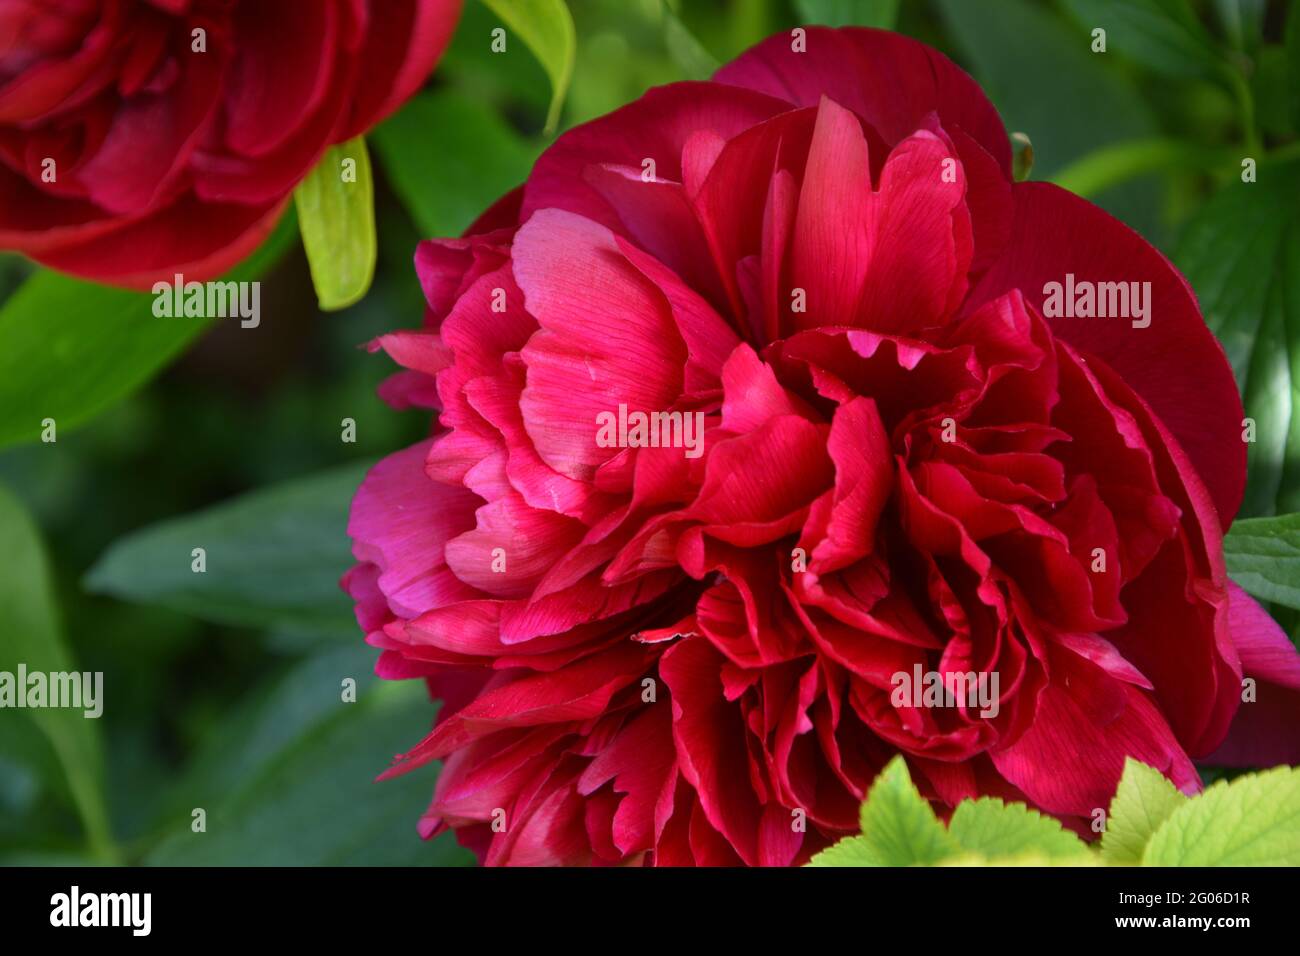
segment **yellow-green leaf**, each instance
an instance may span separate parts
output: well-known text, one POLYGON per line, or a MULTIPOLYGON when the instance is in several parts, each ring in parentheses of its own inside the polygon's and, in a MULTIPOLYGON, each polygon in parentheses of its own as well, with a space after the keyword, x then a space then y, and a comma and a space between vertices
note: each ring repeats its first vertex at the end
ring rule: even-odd
POLYGON ((905 761, 899 756, 892 759, 872 785, 860 814, 862 832, 883 866, 929 865, 958 852, 959 848, 910 779, 905 761))
POLYGON ((1143 858, 1144 866, 1300 866, 1300 768, 1280 767, 1271 770, 1217 783, 1170 814, 1148 843, 1143 858))
POLYGON ((1024 855, 1053 859, 1077 858, 1088 853, 1087 846, 1076 836, 1063 828, 1060 823, 1019 803, 1008 804, 995 797, 961 801, 949 822, 949 834, 964 849, 988 859, 1001 858, 1014 858, 1024 855))
POLYGON ((1099 855, 1085 849, 1070 855, 1050 855, 1041 851, 1028 850, 1013 856, 1001 856, 987 857, 977 854, 965 854, 941 860, 935 865, 945 867, 995 867, 999 868, 1090 867, 1100 867, 1105 865, 1099 855))
POLYGON ((559 115, 572 77, 576 52, 576 32, 570 12, 564 0, 482 0, 485 4, 532 52, 547 73, 552 85, 552 96, 547 119, 547 131, 554 131, 558 124, 559 115))
POLYGON ((1164 821, 1188 799, 1177 790, 1169 780, 1156 770, 1128 757, 1117 791, 1108 811, 1106 829, 1101 840, 1101 853, 1108 863, 1139 865, 1148 842, 1164 821))
POLYGON ((329 148, 317 165, 296 188, 295 199, 303 241, 320 307, 324 311, 342 310, 363 298, 373 279, 377 257, 373 182, 368 152, 362 137, 329 148))
POLYGON ((863 836, 849 836, 814 855, 806 865, 810 867, 871 867, 885 865, 863 836))

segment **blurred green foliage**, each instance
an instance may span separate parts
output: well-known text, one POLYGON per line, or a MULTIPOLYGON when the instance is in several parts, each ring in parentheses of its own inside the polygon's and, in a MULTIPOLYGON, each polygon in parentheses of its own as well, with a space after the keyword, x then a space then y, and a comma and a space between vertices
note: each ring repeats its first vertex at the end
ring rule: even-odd
MULTIPOLYGON (((66 728, 41 734, 25 714, 0 711, 0 862, 106 861, 188 863, 464 863, 468 857, 445 838, 422 845, 414 828, 433 787, 434 767, 375 785, 387 758, 419 740, 435 713, 416 684, 382 685, 370 675, 376 653, 362 644, 333 585, 348 563, 343 514, 363 466, 426 435, 427 413, 390 411, 374 394, 391 364, 358 348, 382 331, 419 324, 424 302, 410 259, 421 236, 456 234, 521 179, 554 132, 615 109, 657 84, 699 78, 768 34, 808 22, 891 25, 946 52, 979 78, 1012 129, 1033 141, 1036 178, 1056 178, 1112 211, 1165 250, 1177 250, 1273 436, 1298 432, 1291 344, 1300 339, 1300 201, 1294 164, 1300 104, 1300 3, 1248 0, 569 0, 576 36, 570 65, 563 23, 507 24, 523 32, 500 54, 490 48, 502 3, 468 0, 460 30, 428 88, 371 136, 379 262, 369 295, 346 310, 321 314, 292 218, 243 270, 263 278, 262 327, 243 331, 236 321, 153 320, 147 299, 46 274, 13 257, 0 257, 0 480, 2 486, 0 580, 29 581, 40 549, 48 551, 51 599, 41 606, 43 585, 0 590, 0 665, 34 633, 12 633, 36 619, 78 669, 105 672, 106 715, 72 744, 91 753, 68 774, 66 728), (1246 205, 1233 198, 1245 156, 1284 173, 1246 205), (188 541, 208 546, 209 577, 193 586, 188 541), (59 420, 57 443, 38 441, 45 415, 59 420), (357 680, 357 703, 340 702, 343 679, 357 680), (191 832, 193 808, 206 809, 207 833, 191 832), (1107 30, 1107 53, 1092 52, 1092 30, 1107 30), (344 418, 355 421, 355 444, 341 441, 344 418)), ((1298 507, 1288 440, 1254 450, 1251 514, 1298 507)))

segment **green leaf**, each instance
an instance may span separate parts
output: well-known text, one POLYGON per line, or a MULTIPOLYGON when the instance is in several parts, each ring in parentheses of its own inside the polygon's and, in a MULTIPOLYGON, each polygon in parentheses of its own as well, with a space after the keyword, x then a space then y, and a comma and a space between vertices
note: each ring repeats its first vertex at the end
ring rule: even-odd
POLYGON ((1225 33, 1235 49, 1252 52, 1258 44, 1262 33, 1268 0, 1215 0, 1214 8, 1225 33))
POLYGON ((708 52, 684 24, 667 0, 662 0, 662 19, 665 45, 674 63, 680 68, 685 79, 696 80, 708 80, 719 66, 718 59, 708 52))
POLYGON ((231 625, 353 637, 357 634, 348 599, 338 587, 338 579, 351 563, 346 527, 350 502, 364 474, 365 466, 351 463, 316 475, 256 491, 210 508, 137 531, 114 543, 89 572, 85 584, 89 590, 136 602, 165 606, 203 619, 231 625), (205 549, 206 572, 192 571, 192 550, 205 549))
POLYGON ((1119 786, 1109 808, 1106 826, 1101 843, 1101 853, 1106 862, 1113 864, 1136 865, 1141 863, 1145 848, 1156 830, 1188 799, 1160 771, 1127 757, 1119 786))
POLYGON ((1284 45, 1290 80, 1288 84, 1294 129, 1300 129, 1300 4, 1293 3, 1291 7, 1285 27, 1284 38, 1284 45))
MULTIPOLYGON (((0 642, 0 670, 16 676, 20 663, 30 672, 70 672, 76 670, 64 641, 56 611, 49 564, 38 530, 22 504, 0 485, 0 609, 5 635, 0 642)), ((104 861, 112 861, 115 853, 105 805, 103 757, 98 720, 86 717, 83 709, 35 708, 18 713, 7 710, 0 713, 0 720, 11 721, 27 718, 47 737, 55 753, 82 821, 91 853, 104 861)), ((102 693, 109 696, 113 688, 100 687, 102 693)))
POLYGON ((796 0, 795 7, 800 20, 803 24, 817 24, 837 27, 854 25, 893 29, 897 22, 900 0, 796 0))
POLYGON ((958 852, 959 848, 911 781, 904 759, 897 755, 888 764, 873 783, 861 810, 860 819, 863 835, 882 866, 929 865, 958 852))
POLYGON ((999 868, 1016 867, 1032 868, 1087 867, 1097 867, 1104 866, 1098 855, 1085 848, 1070 854, 1050 855, 1038 850, 1029 849, 1014 855, 989 857, 972 853, 966 853, 946 858, 935 865, 946 867, 995 867, 999 868))
MULTIPOLYGON (((472 92, 474 100, 482 108, 526 118, 531 125, 545 118, 551 96, 550 82, 543 67, 533 55, 520 46, 515 55, 507 55, 493 51, 491 42, 492 30, 502 28, 501 22, 485 4, 471 0, 463 4, 461 17, 449 47, 438 64, 439 90, 447 86, 472 92)), ((570 98, 578 87, 577 73, 570 86, 570 98)), ((431 131, 429 139, 431 149, 438 131, 431 131)), ((582 68, 580 60, 575 62, 575 70, 582 68)))
MULTIPOLYGON (((221 732, 212 735, 192 758, 168 795, 169 814, 184 813, 213 793, 233 793, 249 784, 261 773, 283 761, 296 744, 326 722, 340 715, 342 679, 354 678, 358 700, 382 685, 373 672, 377 652, 358 638, 354 641, 327 644, 294 663, 287 671, 272 676, 241 697, 230 713, 223 715, 221 732)), ((371 755, 381 760, 388 754, 371 755)))
POLYGON ((849 836, 812 856, 806 865, 810 867, 872 867, 885 865, 868 841, 863 836, 849 836))
POLYGON ((1256 105, 1258 122, 1265 133, 1277 139, 1289 139, 1297 130, 1296 102, 1300 102, 1300 71, 1293 73, 1286 49, 1280 45, 1267 45, 1259 49, 1255 57, 1255 68, 1249 82, 1256 105))
MULTIPOLYGON (((152 378, 215 320, 206 318, 155 317, 151 295, 101 286, 44 270, 33 275, 0 309, 0 447, 22 441, 36 441, 41 437, 43 419, 54 418, 59 435, 95 417, 152 378)), ((227 277, 235 281, 248 281, 262 274, 290 247, 294 231, 292 216, 285 216, 266 244, 227 277)))
POLYGON ((449 833, 428 844, 419 837, 416 826, 432 795, 436 767, 431 765, 387 781, 374 780, 390 755, 410 747, 428 733, 435 711, 419 683, 361 682, 362 669, 375 652, 362 646, 362 654, 335 653, 322 660, 310 661, 273 691, 254 722, 236 725, 252 731, 247 750, 221 755, 185 789, 188 806, 178 806, 165 823, 164 839, 144 861, 153 865, 211 866, 308 865, 464 865, 471 859, 449 833), (356 703, 342 702, 340 685, 346 676, 359 679, 356 703), (206 832, 192 832, 193 810, 197 806, 206 811, 206 832))
POLYGON ((365 138, 358 138, 330 147, 313 170, 299 184, 294 193, 302 237, 320 307, 324 311, 340 310, 354 304, 365 296, 373 280, 377 256, 373 179, 365 138))
POLYGON ((815 855, 807 865, 821 867, 860 867, 922 865, 1024 865, 1029 866, 1092 865, 1098 862, 1084 842, 1054 821, 1021 804, 1007 804, 993 797, 960 802, 946 829, 911 781, 903 757, 892 759, 873 784, 859 814, 863 835, 846 838, 815 855))
POLYGON ((1221 781, 1176 809, 1156 830, 1143 855, 1144 866, 1300 866, 1300 768, 1280 767, 1228 781, 1221 781))
MULTIPOLYGON (((1106 144, 1154 137, 1160 128, 1136 86, 1119 68, 1114 58, 1090 52, 1089 35, 1045 6, 1023 0, 986 0, 977 4, 962 0, 936 0, 952 36, 1010 129, 1025 132, 1034 145, 1034 177, 1047 180, 1072 162, 1106 144)), ((1161 241, 1161 189, 1158 181, 1149 177, 1108 189, 1093 200, 1153 241, 1161 241)))
POLYGON ((546 125, 548 131, 554 131, 558 125, 559 116, 572 75, 576 53, 576 35, 573 21, 566 3, 562 0, 483 0, 484 4, 515 34, 525 43, 542 65, 551 81, 552 95, 546 125))
POLYGON ((414 96, 399 113, 376 129, 372 136, 379 158, 393 186, 424 236, 435 237, 458 236, 493 202, 526 179, 539 150, 523 140, 495 114, 485 109, 463 94, 448 90, 414 96))
POLYGON ((1199 21, 1186 0, 1066 0, 1067 7, 1087 30, 1102 28, 1106 30, 1107 51, 1117 51, 1150 70, 1173 77, 1224 77, 1229 68, 1214 41, 1199 21))
POLYGON ((1186 141, 1156 138, 1132 141, 1107 145, 1087 154, 1056 173, 1051 179, 1055 184, 1086 198, 1143 175, 1177 170, 1233 173, 1240 160, 1240 148, 1207 146, 1186 141))
POLYGON ((1259 164, 1256 183, 1242 183, 1239 175, 1204 205, 1187 227, 1173 257, 1195 289, 1207 323, 1222 342, 1243 394, 1246 414, 1256 422, 1255 441, 1248 445, 1248 482, 1241 515, 1253 516, 1300 510, 1300 417, 1294 413, 1300 402, 1300 203, 1295 185, 1300 174, 1300 161, 1259 164))
POLYGON ((1013 858, 1023 854, 1029 854, 1049 859, 1078 857, 1088 852, 1087 846, 1076 836, 1063 828, 1058 821, 1042 815, 1022 804, 1007 804, 995 797, 961 801, 954 812, 948 827, 949 835, 965 850, 989 858, 1013 858))
POLYGON ((1270 518, 1239 519, 1235 521, 1224 541, 1225 558, 1230 577, 1248 592, 1260 599, 1279 603, 1294 608, 1300 608, 1300 514, 1294 513, 1270 518))

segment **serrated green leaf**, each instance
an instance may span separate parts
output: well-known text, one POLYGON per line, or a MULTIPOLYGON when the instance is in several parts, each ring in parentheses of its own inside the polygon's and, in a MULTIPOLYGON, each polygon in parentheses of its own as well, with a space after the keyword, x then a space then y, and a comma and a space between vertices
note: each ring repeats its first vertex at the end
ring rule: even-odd
POLYGON ((1300 514, 1294 513, 1268 518, 1240 519, 1234 523, 1224 541, 1225 560, 1231 578, 1251 594, 1263 600, 1276 602, 1294 608, 1300 608, 1300 514))
POLYGON ((1040 851, 1028 850, 1012 856, 1002 856, 986 857, 978 854, 966 853, 944 859, 935 865, 943 867, 996 867, 1000 868, 1013 867, 1035 868, 1054 867, 1095 867, 1104 865, 1097 854, 1090 851, 1085 848, 1072 854, 1049 855, 1040 851))
POLYGON ((339 310, 356 303, 367 293, 373 280, 377 258, 373 179, 365 138, 358 137, 328 149, 314 168, 295 189, 294 196, 303 242, 320 308, 325 311, 339 310))
MULTIPOLYGON (((0 670, 16 676, 21 663, 29 673, 64 673, 76 670, 64 641, 55 605, 49 564, 39 531, 22 504, 0 485, 0 610, 5 636, 0 641, 0 670)), ((102 860, 112 861, 114 852, 104 797, 104 763, 98 720, 86 717, 83 709, 41 708, 21 711, 0 710, 0 719, 8 723, 31 722, 46 736, 57 758, 69 791, 84 824, 90 851, 102 860)), ((105 695, 112 691, 101 687, 105 695)))
POLYGON ((234 625, 353 637, 357 634, 348 599, 337 586, 338 579, 351 563, 346 527, 350 502, 364 474, 365 465, 349 464, 303 479, 261 489, 228 502, 139 530, 114 543, 89 572, 85 584, 89 590, 136 602, 161 605, 205 620, 234 625), (192 570, 192 550, 204 548, 206 569, 202 574, 192 570))
POLYGON ((893 29, 897 22, 900 0, 796 0, 795 6, 801 23, 825 25, 836 27, 857 25, 887 29, 893 29))
MULTIPOLYGON (((149 380, 218 319, 183 317, 160 318, 154 315, 152 295, 106 287, 43 270, 30 277, 0 308, 0 446, 41 439, 44 418, 53 418, 60 436, 95 417, 149 380)), ((295 230, 293 216, 286 216, 261 248, 225 278, 236 281, 254 280, 272 266, 290 246, 295 230)))
POLYGON ((1131 758, 1127 758, 1120 782, 1107 814, 1106 828, 1101 841, 1101 854, 1108 863, 1127 865, 1140 865, 1147 844, 1160 825, 1188 799, 1160 772, 1131 758))
POLYGON ((1144 866, 1300 866, 1300 768, 1281 767, 1217 783, 1170 814, 1153 835, 1143 855, 1144 866))
POLYGON ((957 852, 959 848, 911 781, 904 759, 897 755, 888 764, 873 783, 861 809, 860 820, 863 836, 882 866, 930 865, 957 852))
POLYGON ((1255 440, 1248 445, 1248 483, 1240 515, 1247 517, 1300 510, 1300 416, 1294 413, 1300 406, 1300 193, 1295 186, 1300 174, 1300 160, 1283 163, 1259 163, 1256 182, 1241 182, 1239 176, 1212 197, 1188 225, 1173 257, 1195 289, 1207 323, 1222 342, 1244 396, 1246 415, 1255 421, 1255 440))
POLYGON ((483 0, 484 4, 515 34, 522 40, 542 65, 551 81, 552 95, 546 124, 548 132, 555 130, 572 75, 576 53, 576 31, 567 4, 562 0, 483 0))
POLYGON ((1058 821, 1042 815, 1022 804, 1007 804, 995 798, 962 801, 954 811, 948 827, 949 834, 963 849, 987 858, 1011 858, 1024 854, 1050 859, 1077 857, 1087 852, 1087 846, 1076 836, 1063 828, 1058 821))
POLYGON ((402 110, 371 133, 378 157, 394 188, 424 237, 459 236, 489 205, 526 179, 539 150, 524 140, 491 111, 486 110, 465 95, 450 89, 416 95, 402 110))
POLYGON ((873 867, 885 865, 867 840, 861 836, 849 836, 814 855, 805 866, 811 867, 873 867))

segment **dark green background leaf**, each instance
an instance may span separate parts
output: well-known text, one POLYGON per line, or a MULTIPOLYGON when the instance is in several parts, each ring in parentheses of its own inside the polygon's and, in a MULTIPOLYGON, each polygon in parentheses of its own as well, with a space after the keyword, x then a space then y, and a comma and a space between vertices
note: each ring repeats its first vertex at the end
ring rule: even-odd
POLYGON ((1257 598, 1300 609, 1300 513, 1267 518, 1241 519, 1235 521, 1224 542, 1225 557, 1230 578, 1257 598))
MULTIPOLYGON (((16 675, 20 663, 30 672, 69 672, 77 669, 64 643, 55 606, 48 560, 38 531, 22 504, 0 485, 0 618, 5 636, 0 641, 0 670, 16 675)), ((34 724, 49 740, 84 824, 91 853, 104 860, 111 860, 114 854, 103 794, 103 758, 99 718, 86 718, 83 709, 49 708, 19 711, 0 709, 0 720, 6 723, 5 737, 15 728, 18 735, 34 724)), ((105 699, 113 691, 108 682, 100 687, 105 699)), ((98 703, 101 710, 108 705, 103 698, 98 703)))
POLYGON ((225 503, 135 532, 114 544, 86 576, 88 590, 142 603, 154 603, 218 623, 354 637, 358 635, 349 600, 338 587, 338 578, 351 564, 346 528, 350 500, 364 475, 365 465, 351 463, 314 476, 262 489, 225 503), (206 573, 191 571, 192 548, 206 548, 206 573))
POLYGON ((416 96, 399 113, 376 130, 371 138, 392 184, 425 238, 459 236, 490 204, 525 180, 538 151, 495 115, 455 91, 445 90, 416 96))
POLYGON ((1224 346, 1244 396, 1246 415, 1256 420, 1256 441, 1248 446, 1248 484, 1241 515, 1252 516, 1300 510, 1300 419, 1295 408, 1300 395, 1300 187, 1300 160, 1284 164, 1260 164, 1256 183, 1242 183, 1238 177, 1206 203, 1185 231, 1174 257, 1197 293, 1205 319, 1224 346))
MULTIPOLYGON (((938 4, 962 53, 1000 112, 1009 131, 1025 132, 1033 142, 1035 158, 1034 179, 1048 179, 1073 161, 1107 144, 1150 138, 1158 132, 1158 125, 1135 85, 1103 54, 1092 54, 1088 34, 1039 5, 1022 0, 990 0, 976 4, 958 0, 939 0, 938 4)), ((1121 185, 1089 198, 1159 244, 1163 238, 1158 181, 1148 177, 1121 185)))
MULTIPOLYGON (((573 72, 576 49, 575 27, 565 0, 482 0, 505 23, 511 33, 523 40, 542 65, 551 81, 552 96, 547 118, 547 128, 553 130, 557 127, 560 113, 573 72)), ((510 51, 508 36, 507 42, 506 56, 510 51)))
POLYGON ((856 25, 892 29, 897 22, 900 0, 795 0, 796 10, 802 22, 809 24, 821 24, 831 26, 841 26, 856 25))
POLYGON ((414 746, 429 730, 437 710, 418 683, 393 684, 368 678, 376 652, 357 641, 357 647, 341 648, 308 660, 270 691, 261 705, 234 716, 232 727, 200 758, 162 824, 163 839, 145 861, 153 865, 252 866, 291 862, 296 865, 463 865, 473 860, 448 834, 428 843, 420 839, 415 826, 432 796, 436 764, 381 783, 375 780, 388 756, 414 746), (348 676, 359 682, 356 703, 341 701, 341 682, 348 676), (206 810, 206 832, 192 832, 193 808, 206 810))
POLYGON ((1104 28, 1107 35, 1107 55, 1116 50, 1147 69, 1177 77, 1199 76, 1208 77, 1222 76, 1228 68, 1216 44, 1199 21, 1186 0, 1066 0, 1067 6, 1086 29, 1104 28))
POLYGON ((708 52, 680 19, 673 5, 666 0, 662 0, 663 4, 662 10, 664 41, 666 49, 676 65, 682 70, 682 79, 708 80, 720 65, 716 57, 708 52))
POLYGON ((1289 92, 1294 128, 1300 130, 1300 3, 1293 3, 1285 26, 1284 45, 1290 77, 1290 81, 1285 88, 1289 92))
MULTIPOLYGON (((0 446, 40 438, 43 418, 54 418, 60 434, 91 419, 150 379, 213 323, 213 319, 154 316, 152 295, 101 286, 42 270, 30 278, 0 309, 0 446)), ((292 216, 286 216, 262 248, 228 276, 235 281, 251 281, 266 271, 291 245, 297 230, 292 216)), ((269 334, 266 322, 255 329, 244 330, 247 335, 269 334)))

